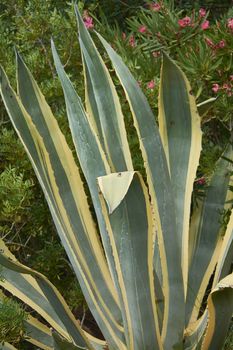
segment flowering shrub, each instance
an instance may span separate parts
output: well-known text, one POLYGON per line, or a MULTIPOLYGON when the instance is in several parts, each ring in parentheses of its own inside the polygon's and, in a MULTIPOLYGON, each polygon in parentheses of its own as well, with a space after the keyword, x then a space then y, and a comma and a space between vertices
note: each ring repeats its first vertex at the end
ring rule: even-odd
POLYGON ((155 110, 158 91, 158 80, 162 51, 168 52, 178 63, 187 74, 193 88, 192 92, 196 97, 198 103, 213 97, 217 97, 215 104, 202 118, 206 153, 202 157, 202 162, 199 170, 198 179, 211 172, 215 161, 220 155, 223 147, 229 139, 233 109, 232 104, 233 75, 232 62, 233 32, 233 8, 217 22, 210 19, 208 8, 193 9, 185 12, 174 8, 167 2, 161 1, 148 1, 147 6, 138 11, 136 15, 128 20, 128 30, 123 33, 119 28, 111 29, 106 22, 98 28, 126 61, 136 76, 155 110))

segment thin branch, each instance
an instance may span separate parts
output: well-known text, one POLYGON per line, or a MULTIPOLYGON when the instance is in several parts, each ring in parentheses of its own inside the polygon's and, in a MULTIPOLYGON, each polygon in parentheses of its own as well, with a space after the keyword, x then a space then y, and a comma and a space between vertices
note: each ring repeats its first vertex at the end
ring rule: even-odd
POLYGON ((42 39, 38 38, 37 40, 40 44, 44 52, 46 60, 49 66, 52 73, 54 79, 56 77, 56 73, 51 61, 49 57, 48 51, 47 50, 44 44, 42 39))

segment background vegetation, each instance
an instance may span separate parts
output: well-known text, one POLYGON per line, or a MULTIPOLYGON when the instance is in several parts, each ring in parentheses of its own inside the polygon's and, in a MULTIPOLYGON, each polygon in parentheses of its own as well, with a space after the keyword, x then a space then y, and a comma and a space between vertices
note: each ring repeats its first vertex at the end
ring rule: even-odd
MULTIPOLYGON (((158 83, 162 49, 169 52, 187 74, 198 102, 205 100, 211 97, 217 97, 215 104, 202 119, 202 127, 204 134, 203 152, 195 186, 195 195, 202 195, 208 183, 208 178, 225 145, 231 137, 232 129, 232 86, 233 76, 232 63, 233 29, 229 24, 229 19, 233 18, 233 10, 230 6, 232 1, 157 1, 157 8, 150 1, 132 0, 115 1, 111 0, 87 0, 80 4, 86 16, 92 16, 94 27, 110 42, 128 64, 148 97, 155 112, 157 109, 158 83), (180 25, 186 16, 191 20, 187 25, 180 25), (200 8, 204 8, 206 13, 199 13, 200 8)), ((60 244, 42 193, 27 157, 11 126, 4 108, 1 102, 0 107, 0 236, 4 238, 12 252, 24 263, 45 274, 60 290, 79 319, 86 317, 86 326, 93 329, 92 319, 87 313, 80 289, 75 281, 64 251, 60 244)), ((43 91, 71 147, 73 147, 68 131, 62 90, 55 73, 50 48, 50 38, 53 37, 63 62, 80 95, 84 97, 84 91, 81 58, 78 46, 76 25, 71 4, 60 0, 2 0, 0 7, 1 12, 0 23, 0 60, 15 85, 14 45, 24 58, 43 91)), ((141 159, 131 119, 126 106, 124 108, 130 140, 130 146, 134 153, 134 166, 143 171, 141 159)), ((10 304, 5 300, 0 309, 0 330, 6 308, 15 315, 19 312, 16 305, 10 304)), ((0 342, 7 339, 7 332, 0 331, 0 342)), ((17 343, 21 338, 22 328, 17 326, 17 343)), ((24 313, 19 313, 18 320, 20 326, 24 313)), ((119 91, 124 107, 124 94, 119 91)))

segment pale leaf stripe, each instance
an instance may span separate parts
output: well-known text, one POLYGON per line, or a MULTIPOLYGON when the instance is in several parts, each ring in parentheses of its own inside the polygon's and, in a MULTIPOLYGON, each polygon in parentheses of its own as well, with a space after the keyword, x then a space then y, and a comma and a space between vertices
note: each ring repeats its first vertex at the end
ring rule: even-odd
MULTIPOLYGON (((220 216, 220 213, 226 206, 225 202, 229 193, 228 187, 230 182, 230 169, 226 168, 227 163, 224 159, 220 158, 216 165, 215 171, 211 179, 202 204, 199 208, 196 208, 191 219, 191 227, 190 232, 193 237, 190 242, 196 246, 189 247, 193 254, 189 270, 188 287, 186 302, 186 324, 196 321, 201 307, 203 298, 210 278, 216 266, 219 256, 222 243, 222 237, 223 229, 219 220, 220 216), (199 219, 197 214, 200 214, 199 219)), ((228 146, 223 154, 231 159, 233 155, 231 146, 228 146)))
POLYGON ((92 348, 84 334, 78 322, 70 310, 65 301, 61 295, 58 291, 46 277, 39 273, 31 269, 16 261, 11 260, 6 254, 0 252, 0 263, 5 267, 11 269, 16 272, 25 274, 29 274, 35 277, 40 287, 53 307, 58 316, 62 321, 70 335, 77 344, 85 349, 86 348, 92 350, 92 348))
POLYGON ((114 272, 115 270, 110 243, 102 213, 96 181, 97 177, 109 174, 111 171, 100 143, 94 129, 89 121, 85 112, 80 98, 77 94, 71 82, 65 72, 58 55, 53 40, 52 43, 52 52, 57 72, 63 88, 70 128, 72 135, 76 151, 81 167, 89 188, 97 219, 104 249, 112 277, 115 285, 119 282, 114 272))
POLYGON ((183 279, 181 265, 181 254, 178 235, 176 227, 176 220, 174 208, 174 200, 167 163, 163 147, 153 114, 145 97, 139 88, 138 84, 120 58, 106 41, 99 35, 97 34, 109 55, 118 77, 121 82, 126 94, 132 113, 134 119, 134 123, 139 137, 140 146, 144 161, 150 193, 155 210, 156 222, 158 230, 158 240, 163 270, 163 280, 165 304, 162 335, 164 340, 164 349, 169 350, 175 345, 182 344, 182 336, 184 325, 184 292, 183 279))
POLYGON ((100 141, 103 141, 102 146, 107 156, 112 172, 117 171, 133 170, 133 166, 126 134, 124 122, 124 118, 122 113, 120 101, 110 75, 87 29, 84 24, 81 16, 76 5, 75 6, 75 11, 79 29, 79 39, 82 52, 84 71, 86 75, 86 83, 90 85, 87 86, 86 93, 90 93, 90 96, 86 95, 86 101, 88 101, 89 108, 88 112, 92 120, 95 119, 95 123, 98 129, 98 133, 100 136, 100 141))
POLYGON ((209 316, 207 330, 203 342, 201 350, 218 350, 223 348, 224 343, 232 317, 233 311, 233 274, 230 274, 220 281, 217 285, 212 291, 209 296, 207 304, 209 316))
POLYGON ((194 96, 192 94, 190 85, 186 77, 179 67, 164 53, 161 71, 161 77, 159 95, 159 117, 158 115, 160 134, 164 147, 170 172, 171 182, 175 200, 175 206, 178 235, 178 240, 182 254, 182 266, 183 272, 185 296, 187 292, 188 268, 188 255, 189 227, 191 200, 193 185, 196 175, 201 149, 201 138, 200 118, 198 114, 194 96))
POLYGON ((103 210, 105 216, 114 256, 124 305, 125 315, 124 320, 125 328, 128 332, 127 345, 129 350, 144 350, 153 348, 162 349, 162 345, 155 301, 153 270, 153 251, 154 239, 153 220, 150 201, 147 189, 140 174, 133 172, 121 172, 98 178, 98 182, 103 196, 108 206, 109 215, 102 198, 103 210))
MULTIPOLYGON (((78 248, 76 241, 78 237, 74 237, 65 210, 61 207, 59 211, 57 209, 57 204, 53 205, 54 199, 56 195, 56 200, 61 206, 61 201, 56 182, 52 177, 49 183, 48 184, 43 174, 49 172, 51 176, 53 176, 53 170, 51 171, 50 159, 46 150, 42 139, 39 135, 29 116, 24 109, 17 98, 13 107, 9 95, 9 86, 5 80, 3 89, 7 84, 8 88, 3 91, 5 93, 4 97, 8 99, 6 105, 11 108, 17 108, 10 111, 12 115, 13 123, 22 123, 22 119, 18 122, 18 118, 14 118, 15 115, 23 114, 23 119, 26 118, 26 122, 23 126, 25 131, 24 136, 20 135, 22 137, 29 134, 29 141, 32 142, 27 144, 30 148, 29 155, 31 151, 37 164, 31 159, 45 193, 47 193, 47 199, 57 227, 58 231, 60 230, 60 236, 63 241, 64 246, 67 248, 71 261, 74 265, 76 273, 79 275, 79 279, 83 289, 86 288, 85 295, 89 303, 94 303, 95 307, 92 308, 99 311, 99 306, 96 297, 102 298, 102 304, 109 318, 111 325, 110 327, 114 327, 116 332, 122 339, 122 333, 118 325, 114 325, 115 322, 112 318, 112 313, 108 309, 105 303, 106 295, 106 289, 103 282, 105 280, 98 279, 97 281, 101 284, 100 291, 102 286, 102 290, 105 294, 105 297, 101 297, 93 279, 89 280, 84 279, 82 270, 79 261, 87 267, 85 273, 88 273, 90 278, 90 272, 89 267, 91 264, 94 268, 98 268, 98 263, 86 264, 86 260, 82 255, 78 256, 74 253, 73 249, 74 247, 78 248), (64 222, 66 226, 65 228, 70 237, 64 234, 64 222), (32 140, 30 132, 34 135, 35 141, 32 140), (91 283, 92 287, 86 286, 86 282, 91 283), (44 177, 42 181, 41 176, 44 177), (50 187, 53 186, 52 191, 50 187), (48 195, 52 192, 52 195, 48 195), (61 214, 62 216, 62 222, 61 219, 61 214), (70 242, 71 239, 72 245, 70 242)), ((94 251, 94 247, 88 250, 87 258, 93 258, 93 256, 89 253, 94 251)), ((106 323, 106 318, 102 313, 100 316, 100 321, 106 323)), ((87 237, 84 241, 94 244, 94 242, 87 237)), ((63 145, 60 144, 61 151, 64 144, 64 140, 60 137, 60 142, 63 141, 63 145)), ((74 185, 76 192, 77 184, 78 176, 74 185)), ((104 267, 99 271, 103 277, 104 267)), ((14 98, 14 93, 11 89, 10 93, 14 98)), ((54 121, 51 126, 56 127, 56 123, 54 121)), ((108 338, 115 339, 112 334, 108 338)), ((62 160, 66 162, 65 156, 62 160)), ((107 281, 108 286, 111 281, 107 281)), ((84 246, 84 252, 87 247, 84 246)), ((96 316, 98 320, 98 313, 96 316)), ((85 201, 86 201, 86 197, 84 196, 85 201)))

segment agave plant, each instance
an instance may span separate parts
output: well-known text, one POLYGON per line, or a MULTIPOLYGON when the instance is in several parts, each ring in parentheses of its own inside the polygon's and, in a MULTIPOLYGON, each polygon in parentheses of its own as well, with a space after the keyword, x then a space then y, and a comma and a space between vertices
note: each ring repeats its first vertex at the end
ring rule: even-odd
MULTIPOLYGON (((233 226, 233 213, 226 229, 220 223, 219 212, 227 207, 226 201, 230 195, 228 188, 231 177, 227 161, 221 158, 212 177, 205 198, 191 211, 191 197, 200 155, 202 136, 197 106, 188 81, 184 74, 165 53, 162 62, 159 101, 158 126, 149 105, 138 84, 120 58, 103 38, 97 34, 109 57, 128 100, 139 141, 145 168, 146 178, 134 170, 121 107, 118 96, 110 75, 76 7, 85 79, 86 93, 85 109, 65 71, 52 41, 52 52, 56 68, 64 93, 69 123, 79 163, 88 186, 96 215, 97 224, 92 217, 78 167, 54 116, 40 90, 21 57, 17 53, 17 94, 13 91, 2 68, 0 74, 1 96, 17 133, 24 145, 43 190, 59 235, 79 282, 89 307, 103 335, 104 340, 97 339, 84 330, 75 318, 57 289, 41 274, 25 266, 16 260, 1 239, 0 243, 3 280, 0 285, 36 311, 47 323, 42 322, 30 317, 24 322, 28 341, 42 349, 139 350, 221 349, 231 319, 233 308, 233 276, 230 272, 232 258, 233 226), (208 294, 207 307, 204 301, 208 294)), ((224 156, 233 160, 233 154, 230 146, 225 149, 224 156)), ((12 345, 5 343, 2 349, 13 349, 12 345)), ((198 110, 204 113, 205 103, 198 110)))

